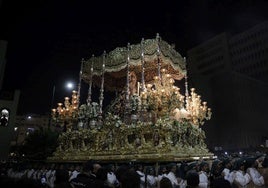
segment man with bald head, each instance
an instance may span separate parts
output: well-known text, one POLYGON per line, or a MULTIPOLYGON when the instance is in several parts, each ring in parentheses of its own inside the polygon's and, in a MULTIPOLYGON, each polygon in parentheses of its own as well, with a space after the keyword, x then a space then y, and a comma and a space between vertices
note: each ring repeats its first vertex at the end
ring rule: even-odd
POLYGON ((72 179, 70 183, 76 188, 80 188, 85 187, 85 188, 94 186, 94 184, 96 180, 96 175, 97 171, 101 168, 101 165, 95 161, 90 160, 83 164, 82 171, 80 174, 78 174, 76 178, 72 179))

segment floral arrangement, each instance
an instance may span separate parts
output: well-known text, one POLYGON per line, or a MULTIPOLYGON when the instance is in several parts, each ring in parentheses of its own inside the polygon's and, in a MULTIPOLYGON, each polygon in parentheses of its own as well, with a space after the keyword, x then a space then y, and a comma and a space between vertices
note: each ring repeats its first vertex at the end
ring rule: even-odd
POLYGON ((141 102, 140 99, 140 97, 136 94, 135 94, 130 97, 130 101, 131 113, 134 114, 135 114, 139 111, 141 102))

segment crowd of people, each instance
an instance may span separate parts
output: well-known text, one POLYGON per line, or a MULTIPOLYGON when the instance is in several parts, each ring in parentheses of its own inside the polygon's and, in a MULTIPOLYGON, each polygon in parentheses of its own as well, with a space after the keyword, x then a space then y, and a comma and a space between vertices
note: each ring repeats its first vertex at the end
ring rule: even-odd
POLYGON ((251 156, 232 156, 210 160, 186 161, 163 163, 103 163, 91 160, 83 163, 39 163, 41 162, 5 163, 1 163, 1 179, 0 183, 1 187, 26 187, 67 188, 78 188, 82 187, 95 188, 210 188, 223 188, 244 187, 248 188, 259 187, 268 187, 268 156, 262 154, 251 156))

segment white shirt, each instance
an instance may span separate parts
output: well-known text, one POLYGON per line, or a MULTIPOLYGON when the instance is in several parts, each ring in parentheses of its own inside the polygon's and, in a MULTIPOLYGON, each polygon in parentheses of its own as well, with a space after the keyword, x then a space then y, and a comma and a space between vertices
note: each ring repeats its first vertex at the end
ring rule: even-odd
POLYGON ((115 174, 112 172, 108 172, 107 175, 107 180, 110 185, 115 186, 113 185, 118 185, 119 183, 117 179, 115 174))
POLYGON ((27 178, 30 178, 28 179, 33 178, 32 176, 34 172, 34 169, 32 169, 28 171, 27 174, 27 178))
POLYGON ((136 172, 141 176, 140 179, 141 181, 140 188, 144 188, 145 186, 144 187, 145 181, 145 174, 142 172, 138 170, 136 172))
POLYGON ((224 168, 224 170, 222 172, 224 176, 224 179, 229 181, 231 185, 233 183, 234 179, 235 171, 230 172, 230 169, 226 168, 224 168))
POLYGON ((48 181, 52 188, 54 187, 54 183, 56 179, 55 173, 56 175, 56 170, 54 169, 51 173, 50 178, 49 176, 48 181))
POLYGON ((171 181, 173 187, 180 185, 179 184, 177 179, 175 175, 171 170, 167 175, 166 177, 169 178, 170 182, 171 181))
POLYGON ((55 170, 49 169, 51 170, 47 171, 46 175, 47 181, 47 185, 48 183, 49 187, 53 188, 54 187, 54 183, 55 177, 54 178, 55 172, 55 170))
POLYGON ((264 184, 264 179, 262 175, 261 177, 261 175, 257 170, 256 168, 252 167, 253 168, 248 168, 247 172, 250 176, 252 181, 253 181, 254 185, 259 186, 263 186, 264 184))
POLYGON ((159 174, 157 178, 157 181, 160 182, 163 177, 167 177, 167 174, 160 174, 162 175, 159 174))
POLYGON ((80 172, 76 170, 72 171, 74 172, 71 172, 69 180, 70 181, 73 179, 77 177, 77 176, 80 172))
POLYGON ((156 187, 157 184, 156 177, 152 175, 147 175, 147 182, 148 188, 156 187))
POLYGON ((199 187, 202 188, 207 188, 208 186, 208 178, 206 172, 202 171, 200 171, 199 176, 199 187))
POLYGON ((237 186, 241 187, 246 188, 248 183, 252 180, 251 179, 248 173, 244 173, 243 171, 239 170, 240 171, 236 171, 234 177, 234 182, 237 186))

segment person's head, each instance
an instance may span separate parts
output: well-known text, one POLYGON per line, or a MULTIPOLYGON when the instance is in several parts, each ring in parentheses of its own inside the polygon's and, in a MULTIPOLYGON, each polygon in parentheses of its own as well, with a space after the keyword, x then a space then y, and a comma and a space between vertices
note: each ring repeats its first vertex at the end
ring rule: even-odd
POLYGON ((53 162, 50 166, 50 169, 54 170, 56 166, 55 162, 54 164, 53 162))
POLYGON ((81 165, 80 164, 76 164, 75 166, 75 170, 79 172, 81 169, 81 165))
POLYGON ((148 166, 146 169, 146 173, 149 175, 154 175, 154 168, 152 166, 148 166))
POLYGON ((247 170, 247 168, 256 168, 257 170, 259 163, 260 162, 258 162, 256 157, 249 157, 245 159, 246 163, 245 161, 245 170, 247 170))
POLYGON ((211 169, 211 173, 214 177, 218 177, 222 176, 222 172, 224 168, 223 163, 221 160, 216 160, 214 161, 213 161, 211 169))
POLYGON ((257 160, 255 160, 255 164, 256 168, 264 167, 263 166, 263 164, 265 159, 265 155, 259 155, 261 156, 257 156, 255 159, 257 160))
POLYGON ((246 160, 242 158, 239 159, 238 158, 235 162, 235 165, 234 170, 240 170, 244 171, 245 169, 246 160))
POLYGON ((202 161, 199 166, 200 171, 209 172, 209 164, 207 162, 203 161, 202 161))
POLYGON ((114 172, 115 170, 115 165, 113 164, 109 164, 109 166, 108 164, 106 168, 108 172, 114 172))
POLYGON ((223 164, 224 168, 231 169, 232 167, 232 161, 228 158, 223 160, 223 164))
POLYGON ((192 170, 199 171, 199 167, 198 162, 195 161, 190 163, 189 162, 187 170, 192 170))
POLYGON ((94 162, 93 167, 92 173, 97 174, 98 171, 101 167, 101 165, 97 163, 95 163, 94 162))
POLYGON ((175 173, 177 169, 177 165, 175 163, 171 163, 168 165, 168 169, 170 173, 171 172, 175 173))
POLYGON ((127 170, 121 177, 121 188, 140 188, 140 184, 141 182, 139 174, 135 171, 131 170, 127 170))
POLYGON ((82 168, 84 173, 92 173, 96 174, 99 168, 101 168, 101 165, 95 161, 91 160, 88 161, 84 163, 82 168))
MULTIPOLYGON (((126 173, 129 169, 130 170, 129 166, 125 165, 122 165, 120 166, 116 169, 115 174, 117 178, 120 183, 122 182, 125 175, 125 171, 126 173)), ((136 171, 133 169, 131 169, 131 171, 136 171)))
POLYGON ((129 78, 130 82, 134 82, 134 84, 137 80, 137 77, 134 71, 131 71, 129 74, 129 78))
POLYGON ((103 181, 107 180, 107 169, 106 169, 102 167, 101 167, 97 170, 96 174, 96 178, 103 181))
POLYGON ((162 175, 166 173, 167 173, 167 169, 166 165, 161 165, 159 169, 158 174, 162 175))
POLYGON ((55 179, 56 177, 55 181, 55 185, 56 184, 64 183, 69 181, 69 173, 67 169, 57 169, 55 173, 55 179))
POLYGON ((90 173, 93 169, 93 161, 89 161, 85 162, 82 166, 82 172, 85 173, 90 173))
POLYGON ((160 181, 160 188, 173 188, 172 184, 169 178, 165 177, 163 177, 160 181))
POLYGON ((186 176, 187 186, 190 187, 197 187, 199 184, 199 176, 198 172, 194 171, 195 170, 191 170, 189 171, 188 171, 186 176))
POLYGON ((188 164, 186 162, 182 162, 179 167, 178 170, 178 176, 183 179, 185 180, 186 178, 186 174, 188 170, 188 164))
POLYGON ((70 164, 68 167, 68 170, 72 172, 72 170, 73 172, 75 168, 74 164, 70 164))
POLYGON ((263 167, 266 168, 268 167, 268 156, 265 156, 263 161, 262 164, 263 167))
POLYGON ((137 164, 135 170, 138 171, 143 171, 143 165, 141 164, 137 164))

